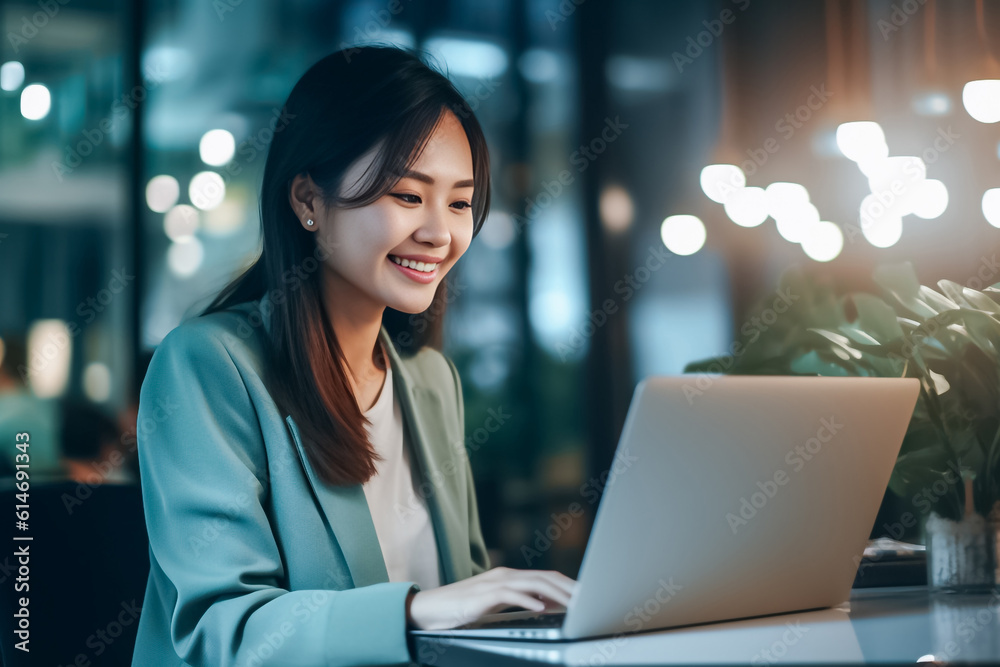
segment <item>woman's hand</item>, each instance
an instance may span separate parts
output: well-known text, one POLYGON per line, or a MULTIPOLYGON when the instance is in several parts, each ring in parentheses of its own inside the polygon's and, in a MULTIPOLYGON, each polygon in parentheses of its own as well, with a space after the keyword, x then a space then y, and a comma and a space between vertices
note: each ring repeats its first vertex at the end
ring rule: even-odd
POLYGON ((504 567, 498 567, 475 576, 447 585, 415 593, 411 599, 407 620, 408 624, 419 629, 435 630, 452 628, 472 622, 485 615, 497 612, 513 605, 535 611, 541 611, 557 605, 568 606, 576 581, 558 572, 549 570, 521 570, 504 567))

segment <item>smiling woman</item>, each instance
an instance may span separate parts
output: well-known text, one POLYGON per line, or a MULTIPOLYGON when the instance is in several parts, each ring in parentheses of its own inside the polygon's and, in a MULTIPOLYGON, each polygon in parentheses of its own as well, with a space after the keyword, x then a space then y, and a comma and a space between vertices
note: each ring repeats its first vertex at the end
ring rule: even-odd
MULTIPOLYGON (((282 134, 274 136, 265 165, 261 197, 263 244, 259 261, 218 295, 202 316, 274 292, 273 367, 286 371, 275 375, 271 391, 279 405, 295 418, 307 439, 320 445, 306 445, 310 460, 324 479, 332 483, 363 482, 375 472, 372 450, 361 427, 356 389, 370 397, 372 385, 380 386, 385 372, 377 363, 376 340, 385 307, 415 315, 447 295, 444 278, 482 226, 490 205, 488 148, 478 122, 449 80, 426 66, 416 55, 395 48, 365 47, 336 52, 314 64, 295 85, 284 107, 293 120, 282 134), (426 286, 401 278, 404 274, 387 262, 390 253, 404 256, 422 254, 447 260, 426 286), (322 269, 289 290, 287 277, 320 247, 326 251, 322 269), (443 188, 444 183, 472 179, 473 187, 443 188), (415 171, 436 180, 436 184, 400 175, 415 171), (332 440, 339 442, 336 448, 321 444, 332 440)), ((417 339, 416 347, 441 340, 441 318, 437 318, 417 339)))
MULTIPOLYGON (((383 197, 362 208, 337 209, 325 206, 319 189, 308 174, 293 178, 289 202, 306 230, 318 233, 317 243, 332 250, 323 286, 325 299, 333 315, 335 332, 340 320, 377 324, 361 347, 369 352, 385 307, 416 314, 428 309, 434 290, 421 285, 437 285, 469 247, 474 229, 472 199, 475 194, 472 151, 462 123, 451 110, 443 110, 413 165, 383 197)), ((353 163, 344 176, 337 201, 349 201, 363 189, 363 176, 371 170, 380 145, 353 163)), ((352 369, 368 363, 363 355, 355 360, 347 357, 352 369)))
POLYGON ((151 564, 133 665, 350 665, 399 664, 414 660, 407 630, 450 628, 513 605, 534 609, 568 604, 574 581, 557 572, 489 568, 466 449, 462 384, 454 364, 439 351, 447 276, 481 229, 490 203, 489 154, 478 121, 450 82, 413 53, 390 47, 365 46, 334 53, 314 64, 295 85, 281 111, 291 122, 270 144, 261 191, 262 245, 260 257, 199 315, 170 332, 155 351, 140 393, 137 440, 151 564), (400 350, 382 321, 388 310, 427 318, 410 319, 412 350, 400 350), (179 406, 166 420, 154 421, 151 414, 164 399, 179 406))

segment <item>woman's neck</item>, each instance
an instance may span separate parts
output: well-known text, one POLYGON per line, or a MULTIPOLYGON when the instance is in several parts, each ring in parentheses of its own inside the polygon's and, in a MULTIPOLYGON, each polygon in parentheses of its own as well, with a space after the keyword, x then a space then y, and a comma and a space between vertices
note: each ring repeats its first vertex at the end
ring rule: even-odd
POLYGON ((379 340, 384 306, 378 308, 359 294, 347 292, 344 285, 338 285, 328 282, 326 286, 326 308, 335 335, 348 366, 346 370, 349 383, 363 412, 371 407, 378 395, 385 379, 388 360, 383 354, 383 350, 379 340))

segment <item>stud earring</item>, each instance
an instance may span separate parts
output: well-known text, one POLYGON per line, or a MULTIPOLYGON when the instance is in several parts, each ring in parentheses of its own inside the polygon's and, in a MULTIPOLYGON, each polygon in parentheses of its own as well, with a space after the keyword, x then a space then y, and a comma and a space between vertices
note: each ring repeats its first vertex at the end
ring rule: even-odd
POLYGON ((309 226, 313 226, 315 224, 313 220, 312 219, 308 219, 305 223, 309 226))

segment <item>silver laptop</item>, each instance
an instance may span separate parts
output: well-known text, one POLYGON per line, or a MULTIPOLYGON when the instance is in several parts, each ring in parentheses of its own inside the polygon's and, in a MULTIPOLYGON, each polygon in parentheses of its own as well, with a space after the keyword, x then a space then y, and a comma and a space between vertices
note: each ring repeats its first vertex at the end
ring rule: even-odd
POLYGON ((419 635, 559 641, 624 634, 696 624, 831 607, 846 601, 919 393, 919 380, 912 378, 690 375, 646 378, 635 389, 568 607, 542 612, 524 610, 495 613, 454 629, 413 631, 419 635))

